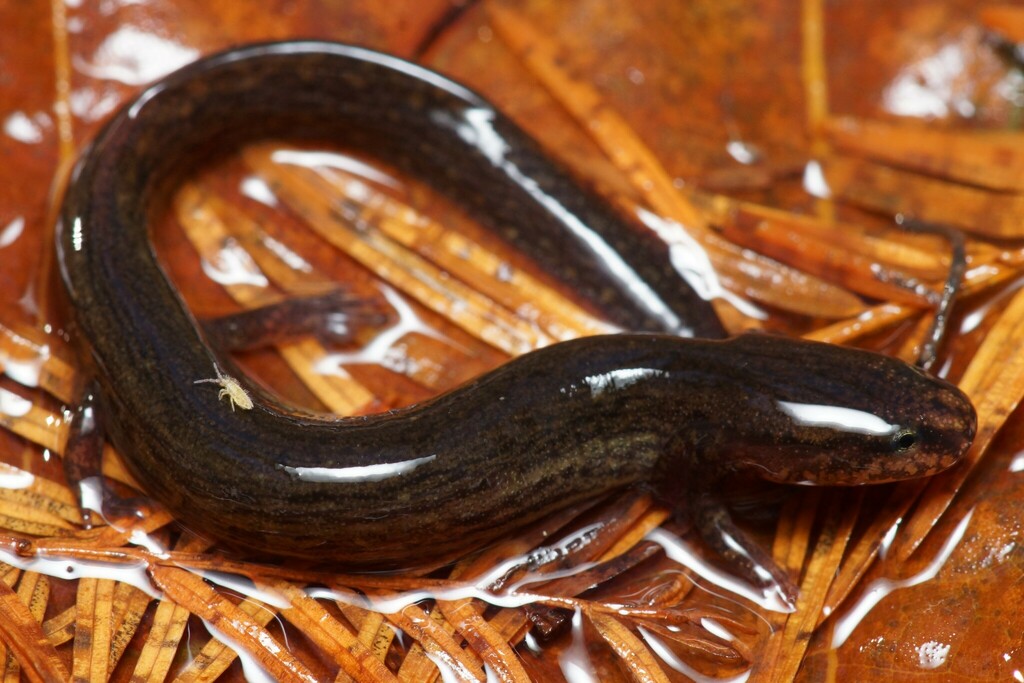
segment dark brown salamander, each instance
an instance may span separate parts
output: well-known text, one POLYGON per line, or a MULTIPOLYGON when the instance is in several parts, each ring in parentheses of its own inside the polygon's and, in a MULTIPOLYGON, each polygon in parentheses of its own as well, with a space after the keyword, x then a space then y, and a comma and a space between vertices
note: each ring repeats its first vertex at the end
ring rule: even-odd
POLYGON ((710 308, 672 271, 665 246, 629 229, 541 154, 534 143, 479 97, 442 77, 398 59, 343 45, 302 42, 247 47, 198 62, 151 87, 112 120, 79 163, 65 199, 57 243, 62 274, 95 368, 112 437, 145 490, 198 532, 258 551, 337 562, 351 569, 431 563, 476 548, 561 507, 628 485, 647 485, 670 500, 683 494, 711 543, 751 574, 771 563, 736 532, 713 493, 715 480, 744 469, 774 481, 857 484, 929 475, 955 463, 972 441, 975 419, 971 404, 956 388, 882 355, 766 336, 747 336, 727 341, 696 341, 678 335, 722 336, 722 329, 710 308), (232 409, 205 380, 218 376, 217 361, 153 256, 146 225, 160 192, 210 148, 224 149, 257 137, 296 133, 331 138, 369 153, 435 185, 630 329, 673 334, 602 336, 565 343, 531 353, 429 402, 391 413, 344 420, 293 415, 256 391, 252 409, 232 409))

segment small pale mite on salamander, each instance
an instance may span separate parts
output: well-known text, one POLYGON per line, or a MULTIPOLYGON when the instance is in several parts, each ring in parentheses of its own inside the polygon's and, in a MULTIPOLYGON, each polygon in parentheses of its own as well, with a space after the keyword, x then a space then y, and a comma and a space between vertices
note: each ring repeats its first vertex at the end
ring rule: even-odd
POLYGON ((232 411, 237 407, 243 410, 251 410, 254 404, 249 394, 235 378, 225 374, 220 369, 215 362, 214 367, 216 378, 199 379, 193 382, 194 384, 209 383, 218 384, 221 388, 217 395, 219 399, 227 398, 230 404, 232 411))
POLYGON ((778 482, 852 485, 931 475, 957 462, 973 440, 976 414, 957 388, 883 355, 770 336, 745 336, 727 340, 711 307, 674 272, 665 243, 633 229, 544 155, 534 142, 478 95, 435 73, 381 53, 332 43, 295 42, 250 46, 204 59, 151 86, 110 121, 78 163, 65 198, 56 241, 61 274, 99 386, 107 431, 145 491, 196 532, 259 553, 337 562, 346 569, 399 567, 444 561, 489 543, 555 510, 626 486, 642 486, 691 515, 705 539, 741 573, 765 586, 789 587, 788 577, 733 524, 717 490, 719 481, 744 471, 778 482), (326 138, 376 157, 437 188, 568 285, 625 330, 663 334, 622 334, 569 341, 527 354, 431 401, 390 413, 341 420, 292 413, 256 390, 246 411, 225 410, 217 393, 194 389, 195 378, 224 377, 209 346, 155 259, 147 233, 148 220, 171 184, 213 150, 227 151, 253 139, 289 134, 326 138))

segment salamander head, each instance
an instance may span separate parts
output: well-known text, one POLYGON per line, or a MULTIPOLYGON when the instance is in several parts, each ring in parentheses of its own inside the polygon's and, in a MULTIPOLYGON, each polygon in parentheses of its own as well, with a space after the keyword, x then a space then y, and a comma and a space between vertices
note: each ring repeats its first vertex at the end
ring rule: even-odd
POLYGON ((764 478, 778 482, 841 485, 876 483, 928 476, 953 466, 964 456, 974 439, 977 417, 968 397, 954 386, 901 361, 879 354, 827 345, 767 337, 739 338, 733 342, 750 346, 750 362, 773 368, 745 396, 759 417, 749 429, 743 428, 741 465, 758 471, 764 478))

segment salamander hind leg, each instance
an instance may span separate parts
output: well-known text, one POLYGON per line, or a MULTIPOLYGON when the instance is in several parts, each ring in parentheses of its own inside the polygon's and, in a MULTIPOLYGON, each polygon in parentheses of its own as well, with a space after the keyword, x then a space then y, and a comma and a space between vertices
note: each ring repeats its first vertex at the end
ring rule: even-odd
POLYGON ((363 329, 382 326, 388 322, 388 315, 374 301, 357 297, 345 289, 336 289, 325 293, 291 298, 257 308, 202 321, 202 328, 210 344, 221 351, 239 351, 265 347, 309 337, 315 338, 325 345, 340 345, 352 343, 356 333, 363 329))
POLYGON ((102 401, 98 384, 92 380, 86 387, 72 416, 63 458, 63 466, 68 486, 73 491, 80 510, 85 528, 92 528, 98 521, 97 514, 104 519, 122 519, 142 516, 149 505, 141 499, 123 498, 113 491, 102 473, 102 458, 105 441, 102 401))
POLYGON ((90 528, 95 524, 94 513, 101 510, 99 490, 102 485, 101 465, 104 440, 104 434, 99 403, 99 390, 97 382, 93 381, 88 384, 83 392, 78 405, 73 411, 62 463, 67 483, 73 492, 80 510, 85 528, 90 528))

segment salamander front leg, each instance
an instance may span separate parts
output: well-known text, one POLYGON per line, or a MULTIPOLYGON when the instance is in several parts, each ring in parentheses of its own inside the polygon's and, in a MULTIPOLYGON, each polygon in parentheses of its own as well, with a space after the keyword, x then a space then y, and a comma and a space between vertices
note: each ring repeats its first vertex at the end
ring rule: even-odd
POLYGON ((296 340, 305 337, 313 337, 327 345, 338 345, 352 343, 355 332, 363 328, 381 326, 387 322, 388 317, 373 301, 355 297, 346 289, 338 289, 321 294, 291 298, 261 307, 202 321, 202 327, 211 345, 223 351, 238 351, 264 347, 296 340))
POLYGON ((712 485, 697 491, 693 490, 689 493, 687 503, 692 521, 706 543, 722 557, 740 575, 766 591, 777 590, 782 598, 791 605, 795 605, 798 589, 786 572, 776 564, 769 554, 749 538, 734 522, 724 502, 719 495, 712 490, 712 485))

